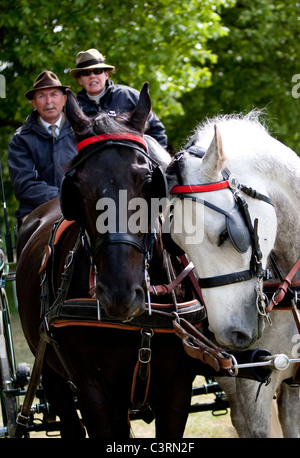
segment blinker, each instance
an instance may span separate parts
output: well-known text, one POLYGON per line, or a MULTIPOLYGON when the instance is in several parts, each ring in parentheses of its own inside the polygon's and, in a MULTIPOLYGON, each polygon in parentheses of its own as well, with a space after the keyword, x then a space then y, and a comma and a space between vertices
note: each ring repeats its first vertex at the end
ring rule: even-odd
POLYGON ((160 166, 156 166, 152 173, 152 193, 151 197, 155 198, 156 197, 160 199, 163 198, 168 198, 169 194, 168 189, 168 185, 167 181, 166 176, 161 167, 160 166))
POLYGON ((236 250, 241 253, 245 253, 248 249, 251 243, 251 237, 247 226, 244 219, 239 210, 238 204, 235 204, 234 208, 227 214, 226 219, 227 230, 232 243, 236 250))

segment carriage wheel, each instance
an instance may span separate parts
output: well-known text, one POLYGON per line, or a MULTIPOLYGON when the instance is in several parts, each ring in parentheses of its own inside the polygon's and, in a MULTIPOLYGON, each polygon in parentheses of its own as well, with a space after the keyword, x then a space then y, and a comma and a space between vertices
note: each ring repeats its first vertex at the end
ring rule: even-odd
POLYGON ((10 321, 10 316, 7 298, 5 290, 1 288, 0 293, 0 373, 1 377, 0 382, 0 388, 1 404, 3 425, 0 430, 0 435, 2 436, 13 437, 16 424, 16 419, 19 408, 18 396, 14 396, 16 392, 13 388, 13 383, 15 379, 15 360, 13 347, 12 336, 10 321))

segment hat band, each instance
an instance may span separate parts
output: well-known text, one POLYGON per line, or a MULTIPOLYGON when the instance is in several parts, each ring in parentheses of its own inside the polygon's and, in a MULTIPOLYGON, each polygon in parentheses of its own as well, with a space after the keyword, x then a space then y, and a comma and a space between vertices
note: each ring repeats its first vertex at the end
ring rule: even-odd
POLYGON ((34 89, 42 88, 50 86, 56 87, 60 87, 61 85, 59 81, 55 81, 51 80, 52 79, 46 80, 45 79, 41 81, 34 84, 34 89))
POLYGON ((98 64, 103 63, 105 63, 105 61, 100 59, 90 59, 92 60, 88 60, 84 62, 77 64, 77 68, 84 68, 89 66, 98 64))

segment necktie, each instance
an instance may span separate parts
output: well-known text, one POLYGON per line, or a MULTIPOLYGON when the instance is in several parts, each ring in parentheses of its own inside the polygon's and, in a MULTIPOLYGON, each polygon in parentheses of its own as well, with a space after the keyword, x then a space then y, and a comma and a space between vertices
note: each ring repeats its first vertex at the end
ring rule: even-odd
POLYGON ((57 138, 57 135, 55 131, 57 126, 55 125, 50 125, 49 128, 50 129, 52 134, 54 138, 57 138))

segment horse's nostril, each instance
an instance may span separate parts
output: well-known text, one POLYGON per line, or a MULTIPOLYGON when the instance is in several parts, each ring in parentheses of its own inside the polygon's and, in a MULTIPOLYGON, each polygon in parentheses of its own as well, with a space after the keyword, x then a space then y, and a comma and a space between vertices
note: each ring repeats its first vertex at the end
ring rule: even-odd
POLYGON ((237 330, 231 332, 231 341, 234 345, 237 348, 244 349, 248 347, 249 347, 252 342, 252 337, 245 333, 237 330))
POLYGON ((141 314, 145 308, 145 296, 142 286, 137 285, 131 289, 123 288, 110 288, 102 282, 98 282, 96 286, 96 295, 100 303, 104 308, 106 313, 111 317, 117 319, 126 319, 141 314))

